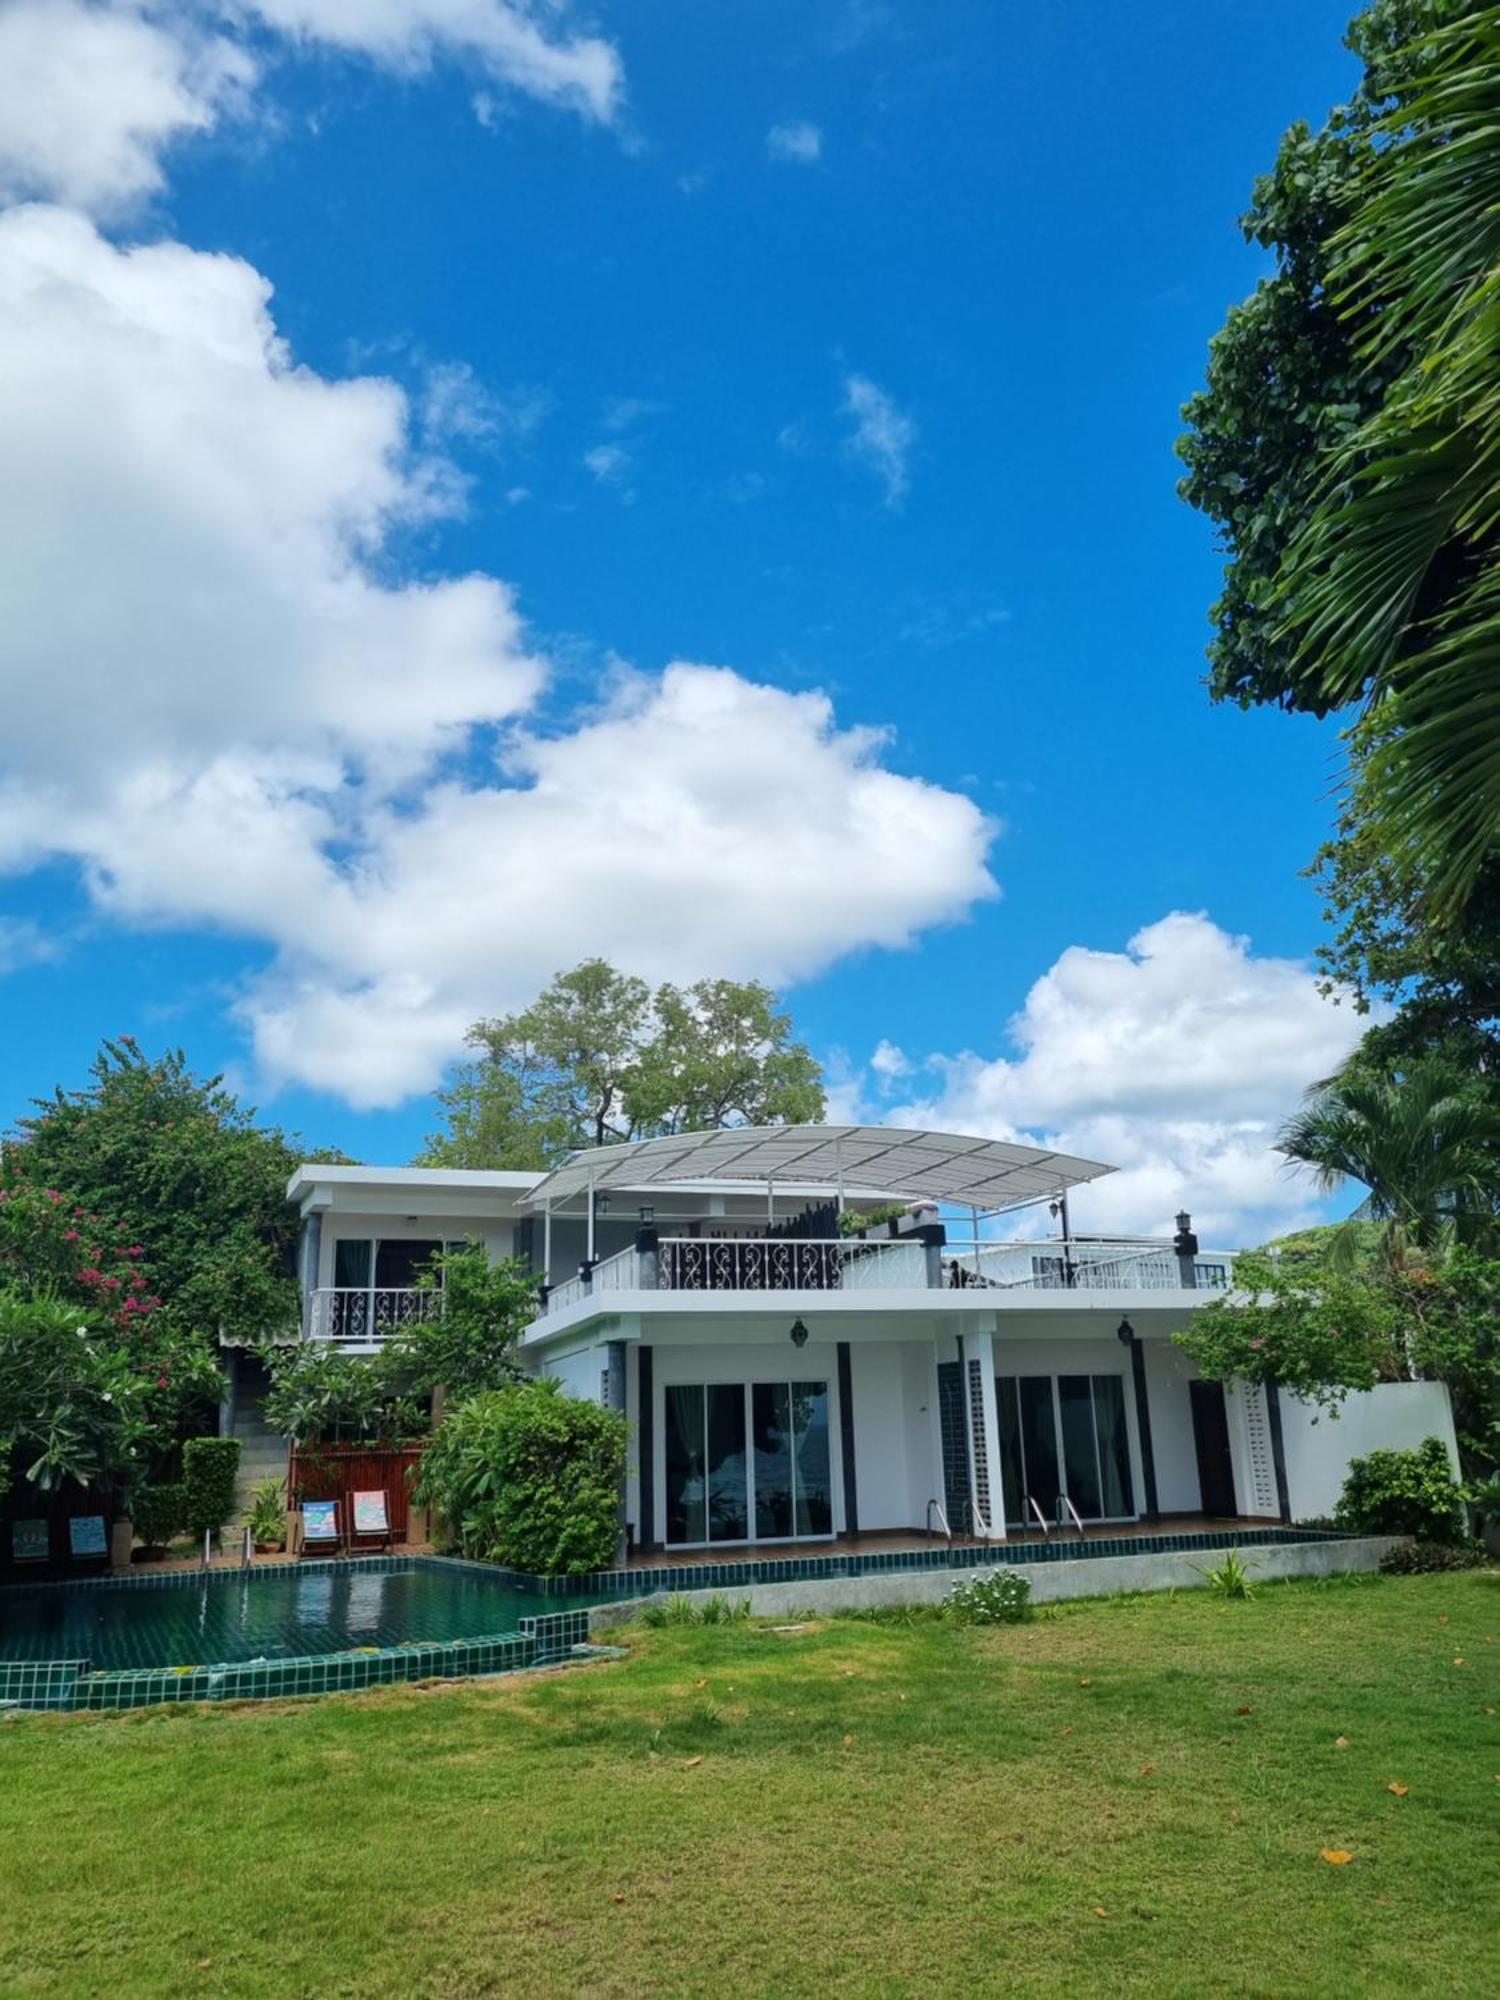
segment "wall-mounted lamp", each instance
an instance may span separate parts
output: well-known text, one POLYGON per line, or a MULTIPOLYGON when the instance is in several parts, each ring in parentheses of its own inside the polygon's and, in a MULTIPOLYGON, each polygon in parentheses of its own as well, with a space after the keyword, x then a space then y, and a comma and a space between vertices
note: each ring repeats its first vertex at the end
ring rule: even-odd
POLYGON ((595 1205, 596 1215, 607 1216, 610 1211, 610 1197, 606 1194, 602 1194, 597 1197, 595 1205))
POLYGON ((1128 1318, 1122 1318, 1117 1329, 1117 1337, 1121 1343, 1130 1346, 1136 1339, 1135 1331, 1128 1318))
POLYGON ((806 1344, 810 1335, 806 1326, 799 1318, 793 1324, 790 1330, 790 1338, 795 1347, 801 1350, 806 1344))
POLYGON ((639 1221, 644 1226, 648 1226, 654 1223, 654 1204, 642 1204, 639 1208, 639 1221))

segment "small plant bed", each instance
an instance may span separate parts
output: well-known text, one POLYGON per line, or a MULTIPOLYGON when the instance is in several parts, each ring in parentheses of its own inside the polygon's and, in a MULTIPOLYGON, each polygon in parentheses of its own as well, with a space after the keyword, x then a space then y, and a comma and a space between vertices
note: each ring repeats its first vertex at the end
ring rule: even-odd
POLYGON ((22 1719, 0 1728, 0 1826, 9 1892, 0 1904, 0 1991, 31 1996, 304 1993, 360 1995, 607 1992, 612 1994, 1333 1993, 1480 1995, 1500 1990, 1500 1735, 1500 1578, 1484 1572, 1259 1585, 1249 1600, 1201 1590, 1043 1606, 1024 1624, 965 1625, 931 1607, 904 1625, 853 1618, 635 1625, 627 1660, 567 1674, 403 1689, 313 1703, 22 1719), (328 1855, 340 1857, 330 1904, 328 1855))

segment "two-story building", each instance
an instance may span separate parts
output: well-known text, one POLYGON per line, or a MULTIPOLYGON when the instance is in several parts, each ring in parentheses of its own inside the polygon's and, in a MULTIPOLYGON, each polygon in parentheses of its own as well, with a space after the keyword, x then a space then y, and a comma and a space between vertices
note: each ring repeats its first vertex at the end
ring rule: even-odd
POLYGON ((1336 1424, 1274 1390, 1201 1381, 1171 1337, 1234 1275, 1228 1253, 1200 1251, 1184 1215, 1174 1240, 1114 1240, 1076 1235, 1068 1226, 1068 1192, 1111 1168, 1008 1141, 891 1128, 819 1125, 712 1131, 585 1151, 548 1174, 304 1165, 288 1187, 302 1214, 303 1337, 367 1353, 415 1313, 442 1309, 412 1278, 442 1245, 473 1238, 539 1274, 538 1311, 521 1347, 527 1366, 626 1414, 631 1438, 624 1515, 631 1547, 689 1553, 924 1530, 1000 1541, 1021 1532, 1076 1534, 1136 1522, 1242 1519, 1290 1521, 1330 1512, 1352 1453, 1453 1432, 1445 1390, 1435 1383, 1392 1384, 1350 1401, 1336 1424))

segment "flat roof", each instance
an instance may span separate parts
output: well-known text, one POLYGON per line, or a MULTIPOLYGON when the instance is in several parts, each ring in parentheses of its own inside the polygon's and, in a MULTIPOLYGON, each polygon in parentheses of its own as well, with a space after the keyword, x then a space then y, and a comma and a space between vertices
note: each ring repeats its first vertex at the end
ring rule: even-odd
POLYGON ((916 1129, 859 1125, 801 1124, 721 1129, 618 1144, 582 1151, 533 1185, 529 1205, 542 1208, 594 1187, 594 1191, 747 1182, 760 1185, 796 1183, 861 1192, 876 1189, 902 1199, 944 1201, 986 1210, 1013 1208, 1046 1199, 1115 1170, 1109 1165, 1019 1143, 916 1129))
POLYGON ((319 1184, 428 1189, 437 1192, 513 1192, 530 1190, 544 1177, 541 1170, 479 1170, 302 1163, 295 1169, 287 1185, 287 1198, 295 1200, 319 1184))

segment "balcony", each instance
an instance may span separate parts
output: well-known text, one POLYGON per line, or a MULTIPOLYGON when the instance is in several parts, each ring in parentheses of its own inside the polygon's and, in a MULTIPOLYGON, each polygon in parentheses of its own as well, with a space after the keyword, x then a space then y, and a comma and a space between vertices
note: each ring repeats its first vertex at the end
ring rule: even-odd
POLYGON ((305 1328, 306 1339, 352 1348, 369 1349, 379 1347, 386 1339, 408 1326, 436 1315, 442 1308, 442 1292, 404 1288, 327 1287, 318 1289, 309 1294, 305 1328))
POLYGON ((932 1228, 904 1238, 668 1237, 622 1251, 543 1291, 538 1317, 543 1320, 615 1294, 640 1292, 738 1294, 797 1292, 882 1293, 924 1291, 1017 1294, 1046 1291, 1159 1291, 1223 1289, 1231 1281, 1230 1257, 1211 1253, 1190 1260, 1190 1272, 1168 1241, 1048 1240, 1039 1243, 948 1240, 941 1228, 932 1228))

